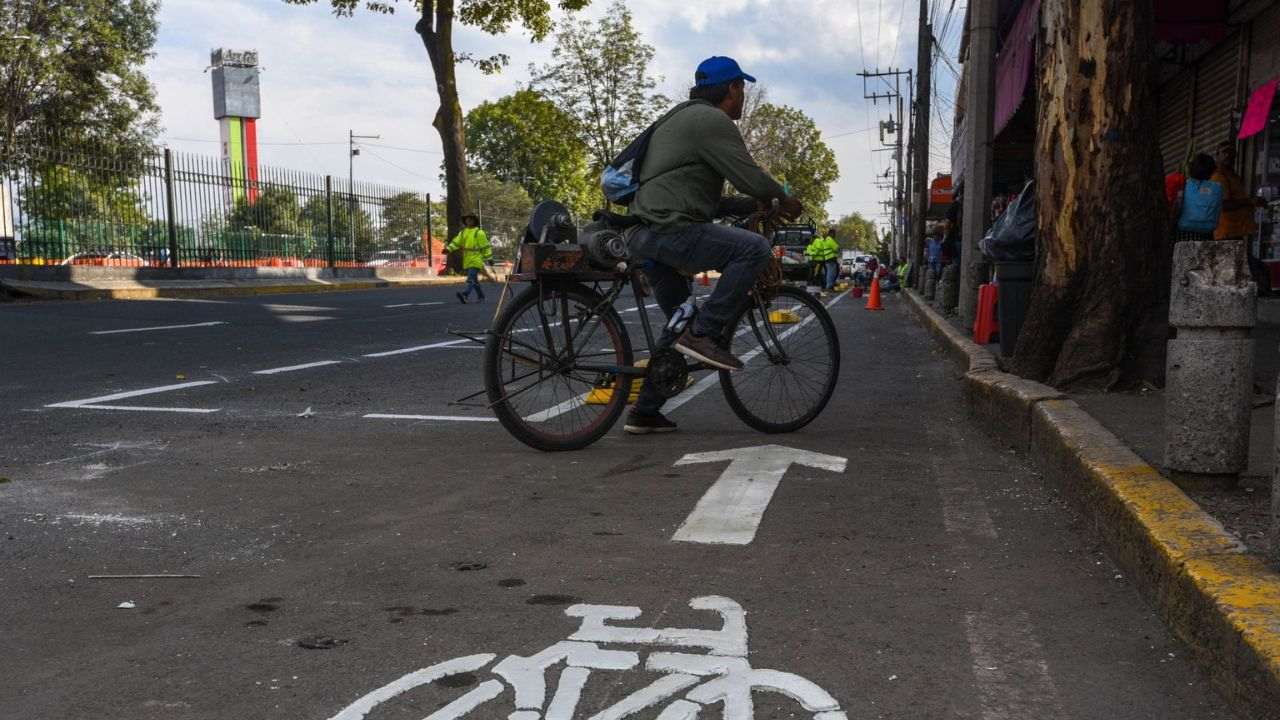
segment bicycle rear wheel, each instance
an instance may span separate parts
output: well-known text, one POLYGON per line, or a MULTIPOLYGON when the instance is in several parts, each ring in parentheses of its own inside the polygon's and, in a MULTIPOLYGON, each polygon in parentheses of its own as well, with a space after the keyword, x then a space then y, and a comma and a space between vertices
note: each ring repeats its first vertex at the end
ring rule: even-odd
POLYGON ((744 369, 734 372, 720 371, 720 383, 728 403, 738 417, 754 429, 768 433, 792 432, 805 426, 820 414, 831 398, 839 375, 840 349, 834 325, 825 307, 808 292, 783 285, 763 310, 754 300, 728 328, 732 335, 730 350, 744 362, 744 369))
POLYGON ((488 398, 499 421, 517 440, 542 451, 580 450, 606 434, 626 406, 633 377, 605 369, 634 364, 630 341, 619 315, 600 293, 575 283, 551 285, 537 282, 509 301, 494 323, 486 343, 483 371, 488 398))

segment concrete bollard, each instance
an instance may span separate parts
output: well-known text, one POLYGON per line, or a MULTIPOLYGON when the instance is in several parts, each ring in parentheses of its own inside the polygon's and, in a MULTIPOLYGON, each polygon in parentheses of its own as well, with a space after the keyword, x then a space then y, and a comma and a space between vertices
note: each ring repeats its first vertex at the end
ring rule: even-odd
POLYGON ((945 314, 952 311, 957 307, 959 296, 959 271, 958 264, 953 262, 943 267, 935 296, 936 304, 945 314))
POLYGON ((933 301, 936 295, 937 281, 937 274, 932 267, 926 270, 924 285, 924 297, 926 301, 933 301))
POLYGON ((1230 487, 1247 467, 1253 380, 1253 341, 1250 334, 1256 318, 1256 285, 1250 278, 1244 241, 1178 242, 1175 247, 1169 321, 1178 334, 1168 345, 1165 403, 1165 466, 1172 479, 1185 488, 1230 487))

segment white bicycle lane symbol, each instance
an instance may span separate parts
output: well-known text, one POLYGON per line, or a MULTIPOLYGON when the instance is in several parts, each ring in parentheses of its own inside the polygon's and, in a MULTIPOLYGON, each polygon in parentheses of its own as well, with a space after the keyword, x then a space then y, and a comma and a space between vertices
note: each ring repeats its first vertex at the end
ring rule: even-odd
POLYGON ((530 657, 511 655, 492 665, 496 654, 477 654, 448 660, 408 674, 358 699, 329 720, 362 720, 382 704, 417 687, 454 676, 479 672, 488 667, 493 675, 423 720, 454 720, 467 717, 496 717, 493 706, 478 716, 470 714, 513 689, 515 710, 507 715, 508 720, 573 720, 585 686, 594 671, 628 671, 642 666, 638 651, 605 649, 601 644, 613 644, 704 649, 708 654, 661 651, 650 652, 642 665, 646 671, 665 673, 645 687, 591 716, 588 720, 621 720, 667 702, 656 720, 698 720, 708 705, 722 704, 722 720, 754 720, 753 692, 771 692, 790 698, 817 720, 848 720, 837 701, 818 685, 794 673, 751 667, 747 660, 748 644, 745 610, 736 602, 726 597, 707 596, 691 599, 690 608, 718 612, 724 624, 720 630, 612 626, 608 620, 635 620, 643 613, 639 607, 578 604, 565 609, 566 616, 581 618, 581 626, 567 638, 530 657), (547 674, 563 664, 557 686, 548 703, 547 674))

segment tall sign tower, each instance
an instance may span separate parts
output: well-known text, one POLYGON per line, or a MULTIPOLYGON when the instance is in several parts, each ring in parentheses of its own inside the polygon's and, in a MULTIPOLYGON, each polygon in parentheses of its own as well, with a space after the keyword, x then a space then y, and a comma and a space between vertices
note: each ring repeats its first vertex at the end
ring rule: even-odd
POLYGON ((222 154, 229 172, 233 202, 246 199, 251 203, 257 200, 258 160, 256 122, 261 115, 258 56, 257 50, 234 50, 223 48, 212 51, 211 56, 214 117, 220 122, 222 154))

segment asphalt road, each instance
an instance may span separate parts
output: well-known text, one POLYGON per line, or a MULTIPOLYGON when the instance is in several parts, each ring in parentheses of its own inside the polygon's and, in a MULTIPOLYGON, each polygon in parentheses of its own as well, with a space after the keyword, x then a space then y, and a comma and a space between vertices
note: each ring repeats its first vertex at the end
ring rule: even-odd
POLYGON ((458 306, 447 288, 207 301, 0 304, 0 718, 330 718, 411 719, 456 717, 505 718, 519 706, 563 718, 836 718, 833 702, 851 718, 1159 718, 1197 720, 1232 717, 1074 513, 1019 456, 993 441, 965 415, 956 372, 893 297, 884 313, 868 313, 850 299, 832 305, 845 360, 838 394, 822 417, 800 433, 765 437, 744 427, 713 386, 673 412, 679 434, 637 439, 616 431, 582 453, 545 455, 518 445, 483 409, 450 404, 478 387, 480 354, 445 331, 486 326, 493 304, 458 306), (786 451, 752 451, 754 459, 677 464, 685 455, 769 445, 824 455, 789 467, 746 546, 672 541, 673 535, 721 476, 746 467, 748 494, 759 489, 768 460, 786 451), (194 579, 90 579, 91 574, 198 574, 194 579), (384 419, 368 415, 431 415, 435 420, 384 419), (567 713, 582 682, 576 715, 567 713))

